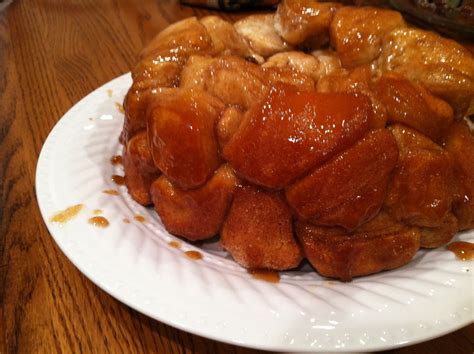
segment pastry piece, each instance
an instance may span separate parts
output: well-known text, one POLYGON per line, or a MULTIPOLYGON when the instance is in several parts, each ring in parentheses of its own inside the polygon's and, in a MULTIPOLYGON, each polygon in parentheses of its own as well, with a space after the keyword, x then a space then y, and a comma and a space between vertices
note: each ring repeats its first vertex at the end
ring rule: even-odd
POLYGON ((420 246, 420 234, 418 228, 408 227, 395 221, 383 213, 379 213, 376 218, 365 224, 351 234, 342 228, 317 226, 299 221, 296 225, 296 232, 304 251, 305 256, 321 275, 340 279, 344 281, 349 281, 354 277, 370 274, 399 267, 409 262, 416 253, 420 246))
POLYGON ((224 148, 224 156, 240 176, 249 181, 268 188, 282 188, 307 172, 316 167, 335 154, 355 143, 366 132, 371 112, 369 99, 363 95, 310 93, 296 92, 286 86, 276 86, 271 91, 268 98, 248 111, 238 130, 224 148))
POLYGON ((427 227, 439 227, 447 214, 451 209, 453 194, 453 181, 452 160, 447 152, 417 131, 401 125, 393 125, 390 129, 397 141, 400 152, 400 157, 391 182, 385 203, 389 211, 397 220, 401 220, 412 225, 427 227))
POLYGON ((206 82, 207 91, 228 105, 238 105, 245 109, 255 104, 267 94, 269 89, 267 76, 260 66, 249 62, 241 58, 233 56, 221 56, 211 65, 206 82))
POLYGON ((432 228, 422 227, 420 228, 421 242, 421 247, 426 248, 436 248, 444 245, 448 243, 454 236, 458 230, 458 222, 456 217, 452 213, 448 213, 443 219, 438 227, 432 228))
POLYGON ((294 209, 300 218, 309 219, 311 223, 318 225, 339 225, 348 230, 353 230, 374 217, 379 211, 383 203, 390 174, 396 164, 398 156, 398 149, 396 141, 389 131, 383 129, 369 132, 366 137, 342 153, 334 157, 302 179, 290 186, 286 191, 286 197, 290 206, 294 209))
POLYGON ((424 87, 412 83, 408 80, 399 75, 392 73, 386 73, 381 77, 376 86, 375 90, 379 99, 387 109, 389 121, 391 123, 400 123, 416 129, 436 142, 441 136, 451 124, 453 120, 453 111, 449 104, 438 98, 430 94, 424 87))
POLYGON ((343 70, 324 76, 318 81, 317 88, 318 92, 336 92, 361 93, 370 98, 373 112, 371 121, 368 123, 371 129, 384 128, 387 120, 387 112, 385 107, 382 103, 373 89, 374 73, 372 69, 369 65, 363 65, 350 70, 343 70))
POLYGON ((364 64, 370 63, 378 57, 381 51, 382 41, 384 35, 394 29, 407 26, 399 12, 390 10, 368 7, 342 7, 336 11, 330 27, 330 41, 331 45, 338 53, 344 67, 351 68, 364 64))
POLYGON ((263 69, 266 74, 269 81, 272 86, 283 84, 289 85, 294 87, 298 91, 309 92, 314 91, 315 83, 312 77, 304 74, 293 69, 289 67, 281 67, 272 66, 268 67, 264 67, 263 69))
POLYGON ((153 202, 161 220, 169 232, 193 241, 207 239, 217 234, 223 222, 232 198, 233 192, 239 182, 232 170, 228 165, 222 165, 205 185, 197 189, 185 191, 175 186, 164 175, 159 178, 152 184, 151 191, 153 202))
POLYGON ((455 191, 453 207, 453 212, 458 219, 460 230, 464 230, 474 228, 474 136, 467 123, 463 120, 452 125, 449 130, 446 138, 445 147, 453 161, 455 181, 455 191))
POLYGON ((278 7, 275 17, 275 27, 280 36, 286 41, 294 46, 305 44, 311 47, 318 47, 328 42, 328 30, 335 11, 342 4, 326 2, 322 3, 312 0, 284 0, 278 7))
POLYGON ((267 192, 252 186, 246 186, 236 190, 232 204, 221 231, 221 244, 239 264, 246 268, 255 269, 284 270, 297 267, 302 259, 302 253, 299 246, 293 237, 292 219, 290 210, 279 193, 275 192, 267 192))
POLYGON ((317 58, 320 63, 319 74, 319 78, 329 75, 338 71, 341 69, 341 64, 338 54, 331 50, 314 50, 310 54, 317 58))
POLYGON ((219 143, 222 149, 225 145, 232 137, 238 129, 241 123, 243 117, 243 113, 235 106, 231 106, 226 108, 218 122, 217 129, 217 135, 219 143))
POLYGON ((207 30, 195 17, 191 17, 170 25, 155 36, 140 53, 140 60, 151 57, 157 58, 172 57, 178 57, 179 61, 193 54, 203 54, 212 53, 214 48, 212 39, 207 30))
POLYGON ((179 87, 186 88, 196 88, 204 90, 206 89, 209 73, 210 72, 211 64, 215 63, 217 59, 213 57, 209 56, 197 55, 190 56, 182 69, 179 81, 179 87))
POLYGON ((314 57, 314 56, 297 51, 290 51, 276 54, 270 57, 262 66, 264 68, 274 67, 283 68, 288 67, 292 69, 297 72, 301 73, 313 78, 316 82, 319 78, 319 67, 320 65, 319 60, 314 57))
POLYGON ((164 61, 142 60, 135 68, 132 72, 133 83, 126 95, 123 104, 125 113, 124 124, 121 139, 122 142, 126 142, 136 133, 141 130, 146 128, 146 120, 145 118, 146 110, 153 96, 164 89, 173 87, 177 84, 181 67, 176 61, 164 61))
POLYGON ((250 48, 247 42, 235 29, 231 23, 217 16, 207 16, 199 20, 200 22, 207 30, 211 38, 213 45, 213 54, 230 55, 235 55, 245 57, 251 54, 250 48))
POLYGON ((133 137, 125 146, 123 152, 123 164, 125 175, 125 181, 128 191, 134 200, 140 204, 145 206, 151 204, 150 189, 151 183, 161 174, 159 170, 154 164, 148 144, 146 131, 142 130, 133 137))
POLYGON ((395 71, 410 80, 423 85, 433 94, 446 100, 453 108, 457 117, 462 117, 466 111, 474 94, 474 59, 471 53, 464 47, 452 40, 446 39, 434 33, 413 28, 402 28, 391 31, 383 38, 382 54, 380 60, 380 65, 383 71, 395 71))
POLYGON ((292 49, 287 43, 283 41, 274 28, 274 14, 260 14, 258 15, 251 15, 240 20, 234 23, 234 27, 239 34, 247 40, 253 52, 263 57, 267 57, 279 52, 280 52, 292 49))
POLYGON ((214 131, 214 127, 221 112, 224 108, 223 104, 216 98, 202 91, 185 89, 179 89, 169 90, 159 95, 147 115, 147 121, 148 139, 153 159, 156 165, 168 179, 182 189, 195 188, 205 183, 208 179, 219 166, 218 146, 214 131))

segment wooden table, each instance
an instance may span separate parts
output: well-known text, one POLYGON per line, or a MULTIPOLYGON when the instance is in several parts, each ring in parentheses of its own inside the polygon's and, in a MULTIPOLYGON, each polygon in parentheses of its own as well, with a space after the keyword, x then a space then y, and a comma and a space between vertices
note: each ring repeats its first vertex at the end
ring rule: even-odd
MULTIPOLYGON (((0 14, 0 353, 63 352, 106 352, 213 353, 253 353, 257 351, 231 346, 186 333, 153 320, 129 308, 108 295, 84 277, 59 250, 50 236, 40 215, 36 201, 34 183, 37 158, 45 138, 58 120, 74 103, 100 85, 130 70, 140 49, 160 30, 170 23, 191 15, 204 16, 207 11, 178 6, 177 1, 139 0, 120 1, 110 0, 40 0, 16 1, 0 14)), ((418 345, 393 351, 397 353, 471 353, 474 345, 474 324, 449 335, 418 345)))

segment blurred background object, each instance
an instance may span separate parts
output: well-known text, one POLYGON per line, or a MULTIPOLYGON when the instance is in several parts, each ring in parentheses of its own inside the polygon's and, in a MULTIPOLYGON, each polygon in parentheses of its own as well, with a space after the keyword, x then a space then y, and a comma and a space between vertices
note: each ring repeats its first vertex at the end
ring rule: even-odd
POLYGON ((0 0, 0 12, 6 8, 13 0, 0 0))
POLYGON ((428 27, 453 37, 462 38, 474 40, 474 0, 389 0, 390 5, 404 14, 408 20, 422 26, 428 27))
POLYGON ((243 10, 250 10, 255 9, 270 8, 278 4, 280 0, 180 0, 181 4, 203 7, 234 11, 243 10))
MULTIPOLYGON (((474 40, 474 0, 340 0, 336 1, 346 5, 391 7, 403 13, 406 19, 422 27, 439 31, 452 37, 471 40, 474 40)), ((278 0, 180 0, 181 4, 195 6, 219 9, 229 11, 240 11, 262 9, 275 7, 280 1, 278 0)), ((320 2, 327 2, 332 0, 320 0, 320 2)))

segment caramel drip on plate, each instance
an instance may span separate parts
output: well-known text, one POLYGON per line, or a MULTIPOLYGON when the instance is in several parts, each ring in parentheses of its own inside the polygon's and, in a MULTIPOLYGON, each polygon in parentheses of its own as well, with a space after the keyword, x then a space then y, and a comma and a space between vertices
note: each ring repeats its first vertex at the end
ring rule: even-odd
POLYGON ((456 256, 456 258, 463 261, 472 260, 474 259, 474 244, 469 242, 459 241, 449 244, 447 247, 448 250, 453 252, 456 256))
POLYGON ((277 283, 280 281, 280 277, 279 273, 275 271, 263 270, 249 270, 248 273, 251 274, 253 278, 261 280, 272 283, 277 283))
POLYGON ((180 249, 181 247, 181 242, 173 240, 169 242, 168 245, 173 248, 180 249))
POLYGON ((131 221, 127 218, 123 218, 122 221, 127 224, 131 223, 129 222, 131 221))
POLYGON ((115 105, 119 112, 123 114, 125 111, 123 105, 118 102, 115 102, 115 105))
POLYGON ((146 219, 144 216, 140 215, 135 215, 134 218, 137 221, 143 223, 147 220, 146 219))
POLYGON ((109 226, 109 221, 104 217, 100 216, 96 216, 91 218, 88 220, 88 223, 94 225, 94 226, 104 228, 109 226))
POLYGON ((111 164, 114 165, 122 164, 122 156, 118 155, 114 155, 110 160, 111 164))
POLYGON ((119 192, 115 190, 111 189, 107 189, 109 190, 104 190, 103 193, 105 194, 117 196, 119 195, 119 192))
POLYGON ((64 224, 69 221, 73 218, 83 209, 84 205, 82 204, 78 204, 67 208, 55 214, 50 218, 50 222, 57 224, 64 224))
POLYGON ((93 212, 94 215, 99 215, 103 213, 104 212, 100 209, 97 209, 93 210, 93 212))
POLYGON ((111 178, 114 183, 118 185, 123 185, 125 184, 125 180, 124 176, 116 175, 112 175, 112 177, 111 178))
POLYGON ((203 256, 200 252, 190 250, 192 251, 186 251, 185 254, 187 257, 193 260, 199 260, 203 258, 203 256))

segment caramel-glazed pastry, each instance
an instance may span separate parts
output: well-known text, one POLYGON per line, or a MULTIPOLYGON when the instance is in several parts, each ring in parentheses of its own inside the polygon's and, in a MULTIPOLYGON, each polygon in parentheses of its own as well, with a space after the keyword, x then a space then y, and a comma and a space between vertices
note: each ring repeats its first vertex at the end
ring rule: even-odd
POLYGON ((407 26, 399 12, 369 7, 349 7, 334 3, 309 0, 283 0, 275 13, 251 15, 233 24, 216 16, 184 19, 164 29, 141 52, 139 61, 132 71, 133 82, 124 100, 125 118, 121 136, 126 186, 133 199, 143 205, 153 204, 166 230, 190 241, 205 240, 219 235, 222 247, 242 266, 249 269, 288 270, 298 267, 305 257, 322 276, 349 281, 355 277, 396 268, 408 263, 420 248, 434 248, 447 244, 458 231, 474 228, 474 136, 464 118, 474 100, 474 60, 472 54, 457 43, 433 33, 407 26))

